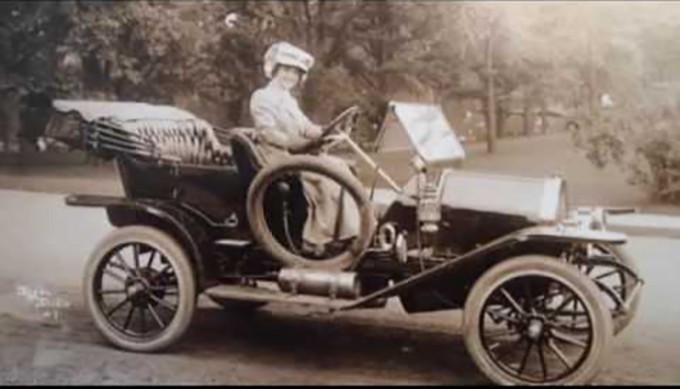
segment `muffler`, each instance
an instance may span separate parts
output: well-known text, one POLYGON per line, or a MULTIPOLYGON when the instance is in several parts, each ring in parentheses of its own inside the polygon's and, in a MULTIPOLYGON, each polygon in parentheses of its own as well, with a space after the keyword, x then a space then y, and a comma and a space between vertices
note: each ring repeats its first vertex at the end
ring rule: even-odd
POLYGON ((280 270, 278 277, 278 283, 279 287, 282 291, 294 294, 306 294, 334 298, 353 299, 358 298, 361 294, 361 288, 358 276, 353 272, 332 271, 313 269, 285 268, 280 270))

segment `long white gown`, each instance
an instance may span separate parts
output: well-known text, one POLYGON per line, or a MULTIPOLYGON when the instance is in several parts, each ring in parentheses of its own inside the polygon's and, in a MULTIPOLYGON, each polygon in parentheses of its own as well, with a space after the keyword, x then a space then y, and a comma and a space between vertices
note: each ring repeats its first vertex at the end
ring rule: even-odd
MULTIPOLYGON (((281 158, 290 155, 287 150, 290 145, 304 141, 305 130, 314 125, 301 110, 296 99, 286 90, 280 87, 274 82, 270 82, 267 86, 254 92, 250 101, 250 110, 255 126, 264 140, 259 146, 265 159, 265 163, 274 163, 281 158)), ((334 240, 336 217, 340 203, 341 186, 332 180, 314 173, 302 172, 304 194, 309 204, 308 217, 303 230, 303 240, 317 248, 334 240)), ((338 235, 338 239, 346 239, 357 235, 359 230, 359 213, 356 204, 348 193, 344 193, 343 202, 342 217, 338 235)), ((340 168, 349 170, 348 166, 342 159, 326 154, 320 154, 319 157, 340 168)))

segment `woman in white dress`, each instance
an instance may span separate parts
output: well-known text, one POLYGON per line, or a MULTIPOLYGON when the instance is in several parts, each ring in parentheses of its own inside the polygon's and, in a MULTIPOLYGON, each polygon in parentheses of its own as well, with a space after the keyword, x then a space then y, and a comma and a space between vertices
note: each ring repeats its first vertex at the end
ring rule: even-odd
MULTIPOLYGON (((250 101, 250 111, 260 140, 259 145, 266 163, 273 163, 289 155, 291 150, 296 149, 322 136, 321 126, 313 123, 301 110, 291 91, 303 82, 315 59, 308 53, 286 42, 279 42, 270 47, 264 57, 264 70, 269 82, 266 86, 254 92, 250 101)), ((309 204, 308 217, 303 230, 303 239, 306 246, 320 253, 327 244, 334 241, 338 208, 343 200, 337 239, 346 240, 357 235, 359 228, 359 214, 355 203, 349 195, 341 196, 341 187, 331 179, 309 172, 302 172, 304 194, 309 204)), ((318 157, 343 169, 350 169, 342 159, 326 154, 319 154, 318 157)))

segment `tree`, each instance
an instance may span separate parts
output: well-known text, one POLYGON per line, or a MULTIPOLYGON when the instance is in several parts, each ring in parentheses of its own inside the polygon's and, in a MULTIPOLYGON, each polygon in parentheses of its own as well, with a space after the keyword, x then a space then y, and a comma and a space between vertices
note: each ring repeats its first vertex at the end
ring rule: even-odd
MULTIPOLYGON (((541 61, 547 64, 560 64, 558 70, 550 67, 540 79, 554 91, 552 95, 559 98, 559 91, 568 91, 561 96, 573 95, 573 106, 584 123, 577 139, 591 161, 601 167, 615 162, 629 172, 631 182, 647 189, 652 197, 663 200, 680 201, 680 151, 677 147, 680 131, 676 125, 678 116, 675 112, 678 106, 674 96, 680 91, 680 86, 674 82, 675 71, 679 58, 676 53, 674 39, 678 31, 675 23, 680 9, 671 4, 658 5, 636 4, 629 7, 614 7, 609 4, 587 4, 573 10, 561 10, 557 18, 563 22, 551 24, 552 34, 560 31, 564 37, 558 53, 552 54, 541 61), (577 21, 586 27, 577 32, 568 25, 577 21)), ((539 40, 540 34, 532 33, 534 40, 539 40)))
POLYGON ((68 17, 72 4, 68 2, 59 3, 53 2, 1 2, 0 8, 0 137, 5 148, 15 149, 18 145, 21 126, 22 99, 28 95, 37 91, 46 91, 53 95, 54 73, 57 53, 56 48, 58 42, 63 38, 68 27, 68 17))
POLYGON ((455 82, 448 84, 446 89, 443 93, 445 98, 458 96, 475 98, 481 100, 486 124, 487 151, 491 153, 495 151, 496 137, 502 124, 498 119, 499 110, 503 111, 499 101, 499 90, 501 95, 509 93, 507 79, 502 73, 502 64, 500 52, 497 48, 503 45, 505 27, 503 23, 503 8, 495 5, 470 3, 463 6, 459 11, 455 19, 456 23, 448 23, 447 33, 461 38, 456 46, 451 45, 447 46, 457 58, 460 65, 448 74, 455 81, 457 74, 465 71, 474 72, 484 85, 474 89, 460 88, 459 84, 455 82))
POLYGON ((69 2, 29 2, 9 1, 0 3, 0 77, 4 83, 11 83, 16 87, 34 87, 48 85, 53 81, 54 73, 56 50, 57 43, 63 38, 69 26, 68 16, 73 4, 69 2))

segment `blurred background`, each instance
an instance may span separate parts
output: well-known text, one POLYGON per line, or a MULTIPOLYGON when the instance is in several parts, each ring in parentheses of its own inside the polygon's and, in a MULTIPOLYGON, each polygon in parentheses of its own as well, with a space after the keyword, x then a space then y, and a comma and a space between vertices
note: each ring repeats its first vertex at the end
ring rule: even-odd
POLYGON ((375 138, 388 100, 440 103, 457 134, 465 143, 481 143, 488 154, 496 151, 498 140, 558 133, 570 134, 564 147, 578 147, 597 168, 615 164, 629 181, 658 201, 677 202, 680 198, 680 131, 676 128, 680 87, 680 47, 675 43, 680 30, 680 4, 672 2, 377 2, 308 0, 291 2, 231 1, 159 2, 59 1, 1 2, 0 7, 0 140, 4 152, 33 151, 49 117, 51 98, 149 102, 176 105, 225 128, 250 124, 247 103, 251 93, 265 82, 261 62, 265 49, 274 41, 287 40, 313 53, 317 61, 300 95, 304 110, 321 123, 349 105, 359 103, 366 114, 355 133, 358 141, 368 144, 375 138))

